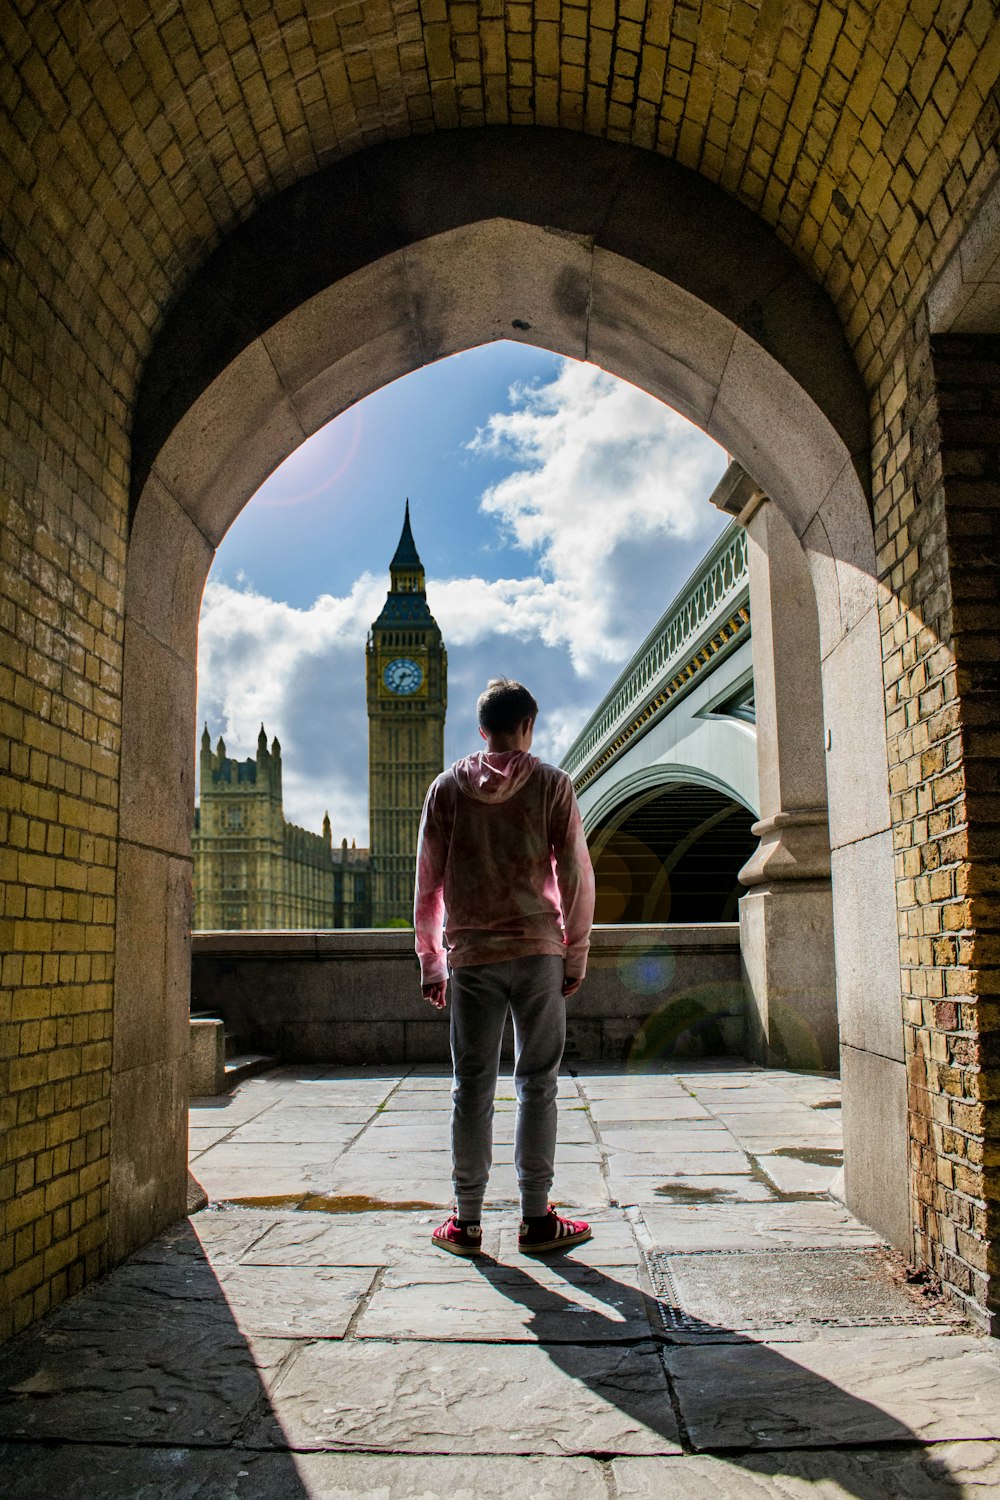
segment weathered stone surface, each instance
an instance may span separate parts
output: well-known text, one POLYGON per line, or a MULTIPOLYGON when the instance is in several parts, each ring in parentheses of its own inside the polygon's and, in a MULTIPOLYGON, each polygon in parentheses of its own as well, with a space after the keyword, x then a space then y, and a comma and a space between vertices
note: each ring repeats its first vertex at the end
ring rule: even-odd
POLYGON ((221 1200, 259 1196, 273 1197, 314 1190, 327 1185, 340 1151, 335 1147, 325 1152, 321 1143, 243 1143, 238 1138, 211 1148, 198 1158, 198 1177, 212 1200, 221 1200))
MULTIPOLYGON (((244 1264, 263 1266, 300 1265, 366 1266, 390 1265, 424 1252, 431 1255, 430 1235, 441 1219, 441 1214, 416 1212, 337 1214, 303 1212, 293 1219, 275 1223, 244 1256, 244 1264)), ((498 1246, 498 1230, 495 1217, 484 1219, 484 1253, 491 1254, 498 1246)))
POLYGON ((188 1136, 189 1144, 189 1154, 192 1158, 196 1155, 223 1140, 231 1131, 225 1127, 203 1126, 189 1126, 188 1136))
MULTIPOLYGON (((599 1210, 587 1214, 593 1233, 593 1239, 574 1247, 570 1253, 573 1262, 604 1267, 636 1266, 642 1257, 632 1227, 619 1210, 599 1210)), ((518 1224, 508 1217, 500 1223, 498 1258, 509 1263, 526 1264, 517 1247, 518 1224)), ((565 1263, 563 1257, 552 1264, 565 1263)), ((544 1264, 536 1260, 533 1265, 544 1264)))
POLYGON ((180 1255, 171 1262, 132 1261, 55 1310, 45 1327, 60 1334, 75 1330, 152 1330, 165 1327, 213 1325, 219 1327, 223 1336, 232 1331, 233 1319, 221 1286, 222 1270, 217 1271, 208 1260, 192 1255, 180 1255))
POLYGON ((618 1072, 593 1072, 581 1070, 577 1080, 580 1091, 589 1100, 612 1098, 646 1098, 663 1099, 688 1097, 683 1085, 676 1076, 658 1073, 618 1072))
POLYGON ((238 1448, 221 1451, 98 1445, 55 1447, 24 1443, 0 1445, 0 1469, 4 1474, 4 1500, 37 1500, 40 1495, 57 1494, 65 1500, 226 1500, 426 1500, 441 1495, 453 1500, 479 1500, 484 1494, 503 1500, 563 1500, 569 1493, 583 1500, 605 1500, 607 1490, 601 1467, 593 1459, 507 1456, 502 1459, 464 1455, 460 1457, 261 1452, 238 1448))
POLYGON ((448 1344, 400 1343, 389 1352, 382 1342, 320 1342, 300 1347, 272 1396, 272 1410, 252 1435, 251 1445, 336 1450, 362 1447, 367 1450, 406 1453, 574 1454, 583 1452, 666 1453, 680 1451, 660 1356, 652 1344, 605 1348, 573 1345, 495 1345, 484 1354, 448 1344))
POLYGON ((242 1332, 262 1337, 301 1338, 338 1338, 343 1336, 377 1273, 373 1267, 350 1268, 305 1266, 272 1266, 240 1265, 224 1273, 222 1290, 231 1316, 242 1332))
POLYGON ((271 1227, 244 1256, 244 1264, 258 1266, 376 1266, 392 1264, 429 1247, 430 1234, 441 1218, 436 1212, 365 1213, 345 1214, 302 1212, 271 1227))
POLYGON ((684 1420, 696 1449, 834 1446, 849 1432, 852 1444, 949 1440, 1000 1437, 1000 1349, 991 1342, 951 1334, 869 1329, 857 1334, 819 1339, 788 1346, 745 1343, 670 1351, 667 1358, 684 1420))
MULTIPOLYGON (((819 1148, 823 1159, 819 1162, 799 1157, 770 1154, 760 1154, 757 1159, 760 1168, 782 1193, 805 1193, 824 1194, 829 1192, 834 1177, 842 1165, 842 1153, 825 1148, 819 1148)), ((802 1155, 808 1157, 816 1154, 816 1149, 804 1148, 802 1155)))
POLYGON ((617 1178, 627 1177, 642 1183, 647 1177, 656 1176, 666 1180, 679 1176, 690 1177, 705 1175, 740 1175, 750 1170, 746 1155, 731 1142, 728 1150, 710 1150, 676 1151, 668 1145, 661 1155, 653 1153, 614 1153, 610 1160, 610 1173, 617 1178))
POLYGON ((364 1130, 365 1120, 338 1118, 332 1110, 290 1107, 282 1109, 270 1109, 257 1115, 239 1129, 239 1142, 318 1144, 341 1150, 364 1130))
POLYGON ((620 1267, 613 1272, 574 1264, 572 1252, 558 1262, 530 1263, 524 1258, 524 1267, 473 1262, 428 1265, 426 1261, 397 1266, 385 1272, 357 1326, 358 1338, 444 1339, 467 1340, 478 1343, 527 1341, 609 1345, 649 1337, 650 1329, 644 1298, 634 1284, 634 1272, 627 1282, 620 1267))
POLYGON ((711 1121, 692 1121, 688 1122, 671 1122, 669 1128, 657 1129, 647 1125, 631 1127, 619 1125, 601 1131, 601 1142, 611 1155, 633 1156, 645 1154, 662 1157, 670 1153, 734 1151, 734 1137, 724 1125, 711 1121))
POLYGON ((705 1456, 615 1460, 612 1466, 618 1500, 813 1500, 820 1495, 826 1500, 958 1500, 958 1496, 988 1495, 1000 1490, 1000 1443, 977 1442, 933 1444, 918 1450, 791 1451, 723 1458, 705 1456))
POLYGON ((379 1123, 366 1129, 353 1146, 354 1155, 372 1153, 383 1154, 446 1152, 450 1150, 450 1116, 444 1115, 439 1119, 428 1121, 415 1118, 412 1124, 399 1124, 383 1115, 379 1123))
POLYGON ((706 1120, 711 1118, 709 1110, 702 1104, 689 1096, 675 1096, 662 1098, 622 1095, 592 1100, 590 1106, 592 1116, 598 1123, 602 1131, 608 1126, 621 1123, 684 1120, 706 1120))
POLYGON ((237 1260, 279 1220, 275 1213, 259 1214, 240 1209, 214 1210, 195 1213, 181 1221, 135 1254, 129 1263, 133 1266, 144 1263, 171 1265, 187 1258, 210 1259, 215 1266, 237 1260))
POLYGON ((616 1203, 638 1205, 645 1211, 646 1205, 673 1204, 774 1201, 775 1194, 766 1183, 751 1175, 748 1168, 746 1175, 670 1175, 641 1177, 627 1176, 610 1178, 609 1186, 616 1203))
MULTIPOLYGON (((332 1168, 323 1176, 317 1178, 314 1189, 317 1195, 328 1200, 327 1209, 332 1212, 337 1211, 337 1199, 352 1200, 352 1204, 344 1207, 356 1206, 367 1201, 373 1209, 394 1205, 407 1209, 428 1205, 438 1210, 452 1205, 454 1195, 449 1161, 433 1176, 427 1173, 407 1175, 405 1163, 395 1162, 396 1172, 390 1176, 388 1170, 378 1175, 365 1171, 358 1161, 352 1167, 332 1168)), ((510 1200, 511 1188, 506 1193, 492 1180, 486 1198, 487 1208, 510 1200)))
POLYGON ((276 1101, 278 1096, 273 1092, 248 1094, 242 1086, 236 1094, 193 1099, 190 1106, 189 1121, 191 1125, 233 1129, 259 1116, 264 1112, 277 1107, 276 1101))
POLYGON ((710 1250, 794 1247, 873 1246, 880 1243, 878 1235, 858 1221, 841 1206, 821 1199, 809 1202, 746 1204, 741 1203, 674 1206, 642 1205, 642 1217, 652 1244, 658 1248, 678 1250, 710 1250))
POLYGON ((167 1319, 123 1329, 39 1331, 5 1351, 0 1388, 0 1437, 92 1442, 152 1442, 189 1446, 214 1445, 232 1441, 265 1390, 265 1385, 294 1347, 282 1340, 246 1340, 229 1320, 188 1317, 173 1324, 167 1319))

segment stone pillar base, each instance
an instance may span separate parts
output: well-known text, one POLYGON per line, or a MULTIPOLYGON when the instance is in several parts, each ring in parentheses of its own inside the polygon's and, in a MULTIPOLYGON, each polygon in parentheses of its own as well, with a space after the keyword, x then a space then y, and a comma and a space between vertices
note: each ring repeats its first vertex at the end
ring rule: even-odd
POLYGON ((190 1097, 211 1097, 225 1092, 225 1047, 224 1024, 222 1020, 203 1018, 190 1018, 190 1097))
POLYGON ((747 1046, 749 1058, 764 1065, 837 1072, 840 1063, 834 969, 832 900, 829 880, 755 887, 739 901, 742 964, 748 999, 747 1046))

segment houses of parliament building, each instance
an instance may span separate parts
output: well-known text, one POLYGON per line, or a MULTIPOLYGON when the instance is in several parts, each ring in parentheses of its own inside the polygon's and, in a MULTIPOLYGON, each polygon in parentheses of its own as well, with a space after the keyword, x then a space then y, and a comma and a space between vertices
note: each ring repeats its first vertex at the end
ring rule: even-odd
POLYGON ((413 539, 407 503, 401 536, 390 566, 390 587, 383 609, 371 626, 366 645, 366 680, 369 727, 369 806, 371 849, 334 843, 328 814, 318 834, 285 822, 283 810, 281 747, 276 737, 269 746, 262 724, 255 757, 239 761, 228 756, 221 736, 214 751, 207 727, 202 736, 200 756, 200 797, 193 837, 196 930, 248 930, 369 927, 411 924, 416 845, 420 814, 426 789, 444 765, 444 727, 447 693, 447 655, 440 632, 427 604, 424 570, 413 539))

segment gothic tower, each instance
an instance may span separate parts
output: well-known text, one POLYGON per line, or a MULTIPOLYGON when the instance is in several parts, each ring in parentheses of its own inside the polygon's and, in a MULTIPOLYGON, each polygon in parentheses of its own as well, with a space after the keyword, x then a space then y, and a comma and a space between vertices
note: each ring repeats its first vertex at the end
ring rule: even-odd
POLYGON ((443 770, 447 677, 447 656, 439 629, 426 602, 424 571, 413 540, 407 502, 402 534, 390 565, 391 585, 384 607, 371 628, 366 646, 369 729, 369 788, 370 838, 373 866, 373 926, 412 921, 416 843, 422 803, 430 782, 443 770))

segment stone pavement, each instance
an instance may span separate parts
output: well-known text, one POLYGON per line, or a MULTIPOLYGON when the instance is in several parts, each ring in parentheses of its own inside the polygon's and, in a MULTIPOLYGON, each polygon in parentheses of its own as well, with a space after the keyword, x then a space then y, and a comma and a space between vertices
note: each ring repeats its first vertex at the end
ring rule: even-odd
POLYGON ((562 1256, 535 1261, 517 1254, 512 1083, 500 1080, 494 1166, 481 1260, 462 1260, 432 1249, 427 1237, 449 1203, 448 1079, 435 1070, 279 1069, 191 1110, 191 1163, 212 1202, 0 1351, 0 1491, 7 1500, 147 1500, 335 1500, 532 1495, 540 1500, 707 1500, 711 1497, 956 1497, 1000 1494, 1000 1349, 965 1326, 830 1195, 841 1157, 837 1080, 722 1063, 640 1075, 584 1069, 562 1079, 556 1201, 593 1219, 594 1241, 562 1256))

